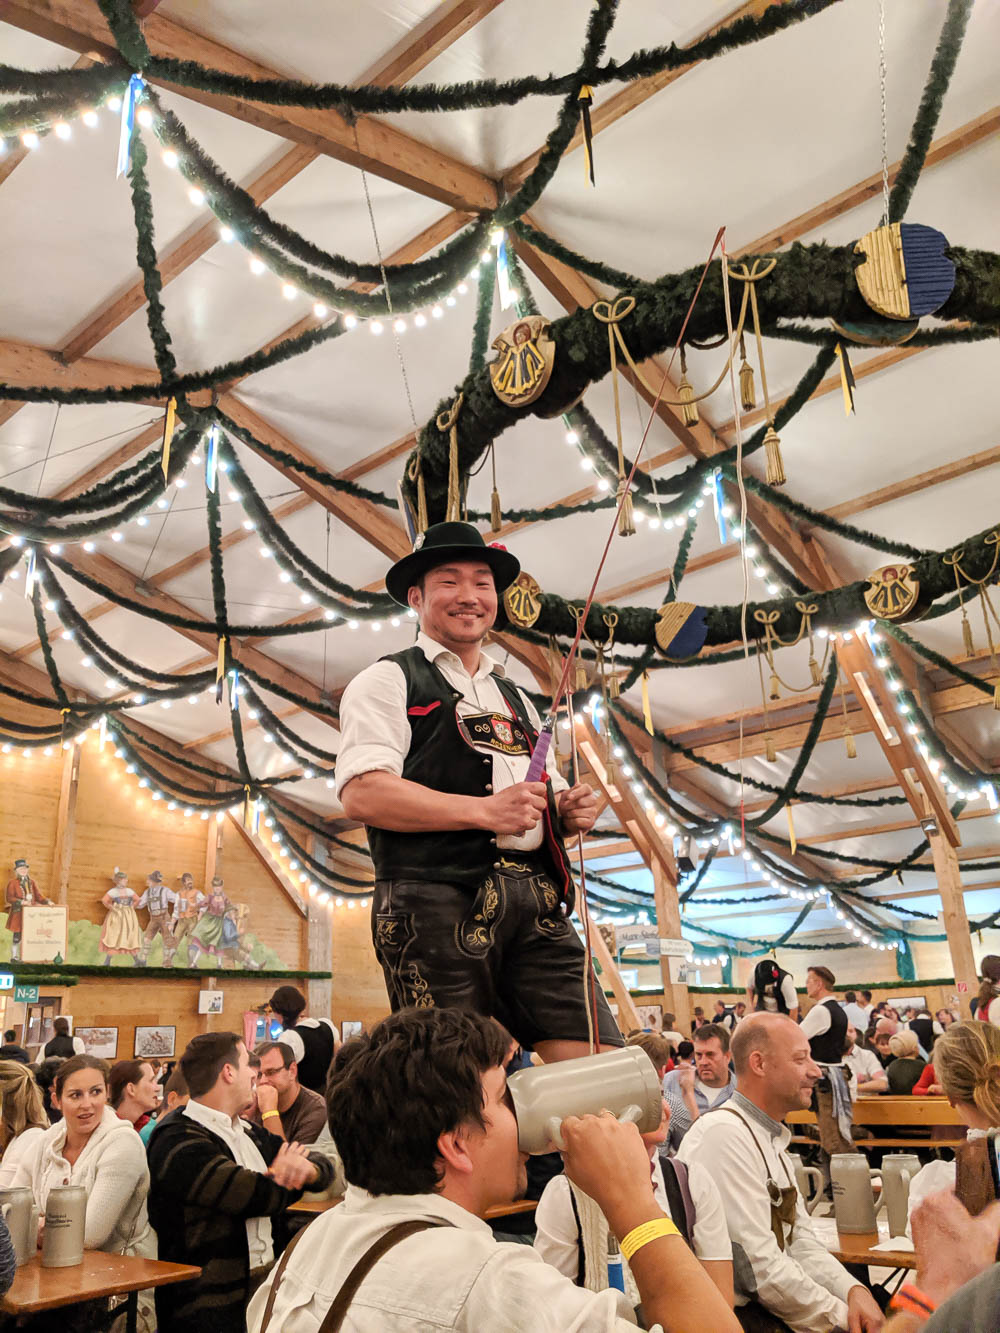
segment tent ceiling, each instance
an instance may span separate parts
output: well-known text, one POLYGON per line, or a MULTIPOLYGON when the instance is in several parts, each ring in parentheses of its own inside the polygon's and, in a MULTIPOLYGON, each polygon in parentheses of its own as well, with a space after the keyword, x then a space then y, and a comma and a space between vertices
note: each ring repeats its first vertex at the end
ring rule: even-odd
MULTIPOLYGON (((702 262, 721 223, 731 251, 772 233, 880 169, 877 23, 873 6, 850 0, 767 41, 694 68, 614 122, 596 138, 597 190, 585 184, 581 152, 569 152, 532 215, 538 224, 572 247, 648 278, 702 262)), ((789 493, 820 509, 844 507, 853 523, 928 548, 938 548, 994 521, 997 465, 988 461, 936 481, 934 469, 995 449, 991 344, 927 350, 858 381, 857 415, 845 420, 838 391, 814 399, 782 433, 789 493)), ((118 119, 105 111, 96 130, 78 125, 68 143, 49 137, 0 181, 0 339, 60 350, 136 280, 134 231, 127 187, 113 176, 118 119)), ((237 384, 235 397, 328 468, 341 471, 403 439, 466 373, 476 296, 472 287, 441 319, 396 338, 359 329, 237 384)), ((306 0, 279 12, 265 0, 161 0, 155 17, 211 39, 282 74, 322 80, 358 80, 407 43, 436 6, 429 0, 386 0, 366 7, 363 24, 350 0, 306 0)), ((288 302, 272 276, 253 277, 242 248, 217 242, 164 288, 166 319, 181 369, 202 368, 258 349, 309 311, 304 296, 288 302)), ((321 155, 267 201, 273 216, 321 244, 367 262, 389 254, 450 213, 433 195, 321 155)), ((53 495, 161 416, 156 406, 26 406, 0 423, 0 469, 6 484, 53 495)), ((417 75, 418 81, 459 81, 574 68, 590 6, 583 0, 545 7, 526 0, 494 1, 417 75)), ((190 468, 187 487, 97 549, 202 615, 212 614, 207 561, 169 572, 207 542, 198 468, 190 468)), ((385 118, 402 132, 496 181, 542 145, 558 102, 539 97, 514 108, 385 118)), ((760 709, 756 668, 739 663, 652 675, 655 721, 685 741, 738 755, 731 718, 760 709)), ((1000 142, 994 135, 925 170, 909 214, 966 246, 994 246, 1000 142)), ((504 508, 550 504, 593 483, 557 422, 530 417, 499 440, 496 463, 504 508)), ((609 524, 607 511, 521 528, 506 542, 546 589, 583 599, 609 524)), ((922 6, 888 3, 888 156, 901 156, 945 10, 944 0, 922 6)), ((410 642, 413 622, 261 643, 261 650, 326 690, 336 690, 373 658, 410 642)), ((908 805, 874 809, 796 807, 798 837, 848 854, 900 857, 920 839, 908 805)), ((288 140, 174 91, 162 98, 235 181, 249 181, 290 150, 288 140)), ((940 138, 993 110, 1000 9, 976 5, 936 135, 940 138)), ((268 624, 299 614, 304 606, 251 532, 227 551, 225 569, 233 615, 246 622, 268 624)), ((388 562, 381 551, 312 501, 282 521, 311 556, 351 582, 379 586, 388 562)), ((686 44, 723 16, 719 4, 634 0, 622 7, 607 53, 617 58, 670 41, 686 44)), ((600 591, 638 584, 620 600, 657 606, 676 551, 677 535, 643 525, 635 537, 613 542, 600 591)), ((858 734, 858 759, 848 762, 840 738, 819 743, 805 779, 812 791, 897 792, 883 752, 870 734, 858 734)), ((208 697, 134 710, 137 718, 217 760, 235 762, 222 710, 208 697)), ((163 670, 208 657, 181 634, 113 608, 96 623, 111 643, 163 670)), ((715 560, 719 539, 708 508, 694 542, 684 596, 705 603, 739 602, 743 590, 739 559, 715 560)), ((189 200, 186 183, 151 153, 150 172, 159 253, 210 219, 189 200)), ((38 69, 72 65, 80 52, 2 22, 3 62, 38 69)), ((40 667, 31 608, 9 581, 0 600, 0 648, 40 667)), ((110 326, 87 356, 153 368, 143 310, 110 326)), ((995 712, 987 704, 947 714, 954 735, 989 768, 1000 759, 995 712)), ((881 199, 872 196, 799 236, 845 243, 877 224, 881 199)), ((773 396, 787 394, 811 359, 810 348, 772 342, 765 353, 773 396)), ((824 533, 821 542, 844 579, 861 577, 886 557, 824 533)), ((246 470, 272 509, 297 499, 295 483, 244 450, 246 470)), ((68 683, 99 696, 112 693, 71 642, 59 640, 55 657, 68 683)), ((735 858, 714 866, 699 895, 742 894, 758 876, 735 858)), ((954 659, 964 652, 958 615, 916 628, 919 638, 954 659)), ((1000 838, 980 801, 980 817, 961 820, 962 853, 989 851, 1000 838)), ((739 933, 769 935, 787 927, 788 915, 769 904, 739 912, 739 933)), ((746 775, 778 783, 794 763, 795 747, 744 761, 746 775)), ((250 727, 247 748, 255 773, 270 776, 285 768, 279 749, 250 727)), ((739 800, 736 783, 687 767, 683 779, 727 807, 739 800)), ((634 451, 649 409, 626 387, 623 402, 627 451, 634 451)), ((334 727, 301 712, 289 721, 312 742, 337 748, 334 727)), ((614 429, 610 383, 589 389, 585 403, 610 435, 614 429)), ((298 784, 295 794, 332 817, 341 813, 323 781, 298 784)), ((398 455, 364 474, 364 484, 393 493, 402 463, 398 455)), ((720 428, 734 415, 725 385, 704 408, 704 418, 720 428)), ((716 377, 719 352, 690 356, 696 388, 716 377)), ((678 450, 675 436, 654 419, 646 457, 678 450)), ((223 531, 236 535, 246 514, 224 485, 223 531)), ((564 310, 534 276, 531 291, 548 317, 564 310)), ((472 483, 471 504, 488 507, 488 468, 472 483)), ((806 680, 805 649, 786 654, 787 674, 806 680)), ((818 906, 807 925, 836 933, 840 923, 818 906)), ((82 611, 100 599, 67 582, 82 611)), ((651 889, 648 872, 627 872, 623 883, 651 889)), ((905 886, 933 891, 933 877, 912 875, 905 886)), ((985 889, 969 902, 973 915, 989 909, 985 889)), ((689 462, 679 456, 655 473, 666 477, 689 462)), ((809 716, 809 706, 779 714, 784 722, 809 716)), ((788 831, 783 813, 767 826, 780 837, 788 831)), ((495 304, 492 333, 510 320, 495 304)), ((516 679, 533 684, 523 665, 510 661, 516 679)), ((916 900, 922 910, 938 910, 934 894, 916 900)))

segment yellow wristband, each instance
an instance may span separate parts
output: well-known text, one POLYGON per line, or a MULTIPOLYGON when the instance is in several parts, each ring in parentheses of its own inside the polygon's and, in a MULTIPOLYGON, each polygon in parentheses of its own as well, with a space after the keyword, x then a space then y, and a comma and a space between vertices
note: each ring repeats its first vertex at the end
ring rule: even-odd
POLYGON ((659 1218, 640 1225, 631 1230, 621 1241, 620 1248, 622 1254, 626 1261, 630 1261, 634 1254, 641 1248, 650 1242, 661 1237, 681 1234, 673 1222, 666 1218, 659 1218))
POLYGON ((277 1110, 269 1110, 269 1111, 262 1113, 262 1120, 273 1116, 279 1118, 280 1114, 277 1110))

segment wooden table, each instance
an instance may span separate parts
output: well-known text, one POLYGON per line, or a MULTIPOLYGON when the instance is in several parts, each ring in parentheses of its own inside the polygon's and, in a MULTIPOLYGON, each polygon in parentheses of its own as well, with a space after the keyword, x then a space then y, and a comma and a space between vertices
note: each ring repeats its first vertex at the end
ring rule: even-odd
POLYGON ((301 1199, 288 1207, 287 1211, 296 1213, 317 1214, 324 1213, 343 1201, 343 1196, 333 1198, 311 1199, 301 1199))
POLYGON ((844 1264, 863 1264, 894 1269, 917 1269, 917 1260, 914 1252, 905 1250, 874 1250, 871 1246, 878 1245, 880 1238, 877 1232, 853 1235, 838 1233, 836 1248, 831 1249, 832 1255, 844 1264))
POLYGON ((13 1315, 26 1315, 105 1297, 126 1294, 126 1333, 136 1333, 137 1293, 142 1290, 190 1280, 201 1275, 201 1267, 107 1253, 95 1250, 86 1250, 81 1264, 62 1268, 43 1268, 39 1254, 18 1268, 13 1284, 0 1301, 0 1310, 13 1315))

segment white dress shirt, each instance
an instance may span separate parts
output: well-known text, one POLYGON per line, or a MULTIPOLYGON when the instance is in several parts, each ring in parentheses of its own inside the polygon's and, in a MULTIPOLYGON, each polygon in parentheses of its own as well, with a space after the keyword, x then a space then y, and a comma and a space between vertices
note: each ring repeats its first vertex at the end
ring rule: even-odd
POLYGON ((868 1020, 866 1010, 855 1002, 841 1002, 841 1006, 844 1010, 849 1022, 855 1027, 859 1037, 863 1036, 867 1030, 868 1020))
MULTIPOLYGON (((347 685, 340 703, 341 744, 337 755, 336 790, 338 800, 350 780, 369 771, 384 771, 400 777, 412 738, 406 710, 406 681, 401 667, 393 661, 381 660, 364 669, 347 685)), ((483 713, 499 713, 509 718, 510 708, 493 677, 506 675, 502 666, 483 651, 477 669, 471 676, 458 656, 421 632, 415 644, 440 669, 446 681, 463 696, 458 703, 458 718, 483 713)), ((495 793, 525 780, 530 759, 528 755, 504 755, 491 748, 477 745, 475 750, 492 758, 492 788, 495 793)), ((497 835, 497 847, 531 852, 541 846, 543 838, 542 821, 522 835, 497 835)), ((546 767, 555 792, 566 790, 568 785, 556 768, 554 752, 550 746, 546 767)), ((535 708, 522 694, 528 717, 536 729, 541 725, 535 708)))
MULTIPOLYGON (((799 1007, 799 998, 795 987, 795 983, 791 975, 786 975, 781 982, 781 994, 787 1009, 791 1010, 799 1007)), ((778 1005, 776 999, 768 995, 762 997, 763 1012, 778 1012, 778 1005)))
POLYGON ((736 1092, 725 1107, 699 1119, 686 1134, 678 1154, 683 1162, 703 1165, 713 1177, 721 1197, 732 1244, 741 1247, 752 1270, 752 1285, 734 1253, 734 1280, 738 1307, 755 1298, 798 1333, 827 1333, 834 1327, 848 1328, 847 1294, 857 1283, 827 1249, 815 1231, 800 1194, 797 1199, 794 1228, 782 1252, 772 1231, 765 1167, 780 1189, 796 1183, 787 1148, 791 1135, 787 1127, 772 1120, 736 1092), (764 1156, 749 1142, 751 1133, 764 1156))
MULTIPOLYGON (((824 1034, 830 1030, 832 1019, 826 1000, 814 1004, 800 1024, 800 1031, 809 1039, 824 1034)), ((843 1063, 843 1059, 829 1063, 839 1065, 843 1063)))
MULTIPOLYGON (((573 1210, 568 1178, 561 1174, 552 1178, 544 1188, 535 1213, 536 1235, 534 1247, 544 1260, 575 1282, 579 1261, 579 1232, 573 1210)), ((696 1218, 692 1238, 694 1254, 701 1261, 732 1260, 732 1250, 721 1200, 712 1177, 699 1164, 692 1164, 688 1172, 688 1181, 696 1218)), ((657 1155, 651 1162, 654 1199, 666 1216, 670 1218, 670 1208, 663 1177, 662 1163, 657 1155)))
MULTIPOLYGON (((529 1246, 496 1242, 487 1224, 457 1204, 436 1194, 376 1196, 349 1184, 343 1204, 316 1218, 289 1258, 273 1309, 267 1333, 316 1333, 356 1261, 394 1224, 421 1218, 447 1222, 405 1238, 364 1277, 347 1313, 342 1333, 411 1333, 415 1330, 451 1330, 462 1333, 634 1333, 636 1319, 623 1294, 611 1288, 597 1294, 577 1287, 550 1266, 529 1246)), ((254 1295, 247 1310, 248 1333, 259 1333, 274 1275, 254 1295)))
MULTIPOLYGON (((183 1114, 205 1127, 223 1141, 233 1154, 238 1165, 266 1175, 267 1165, 239 1117, 235 1121, 227 1114, 191 1099, 184 1108, 183 1114)), ((247 1219, 246 1224, 250 1267, 251 1271, 271 1263, 274 1257, 271 1221, 266 1215, 247 1219)))
POLYGON ((885 1075, 885 1070, 877 1056, 872 1052, 855 1044, 851 1051, 844 1058, 844 1064, 851 1070, 854 1075, 850 1082, 850 1087, 852 1102, 865 1085, 862 1081, 862 1077, 866 1081, 885 1075))

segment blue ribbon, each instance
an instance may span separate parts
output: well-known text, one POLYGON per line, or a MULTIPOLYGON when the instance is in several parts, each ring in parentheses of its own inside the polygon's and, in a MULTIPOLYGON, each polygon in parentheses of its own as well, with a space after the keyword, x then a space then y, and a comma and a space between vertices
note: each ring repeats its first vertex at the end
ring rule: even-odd
POLYGON ((713 501, 721 544, 725 544, 728 540, 728 530, 723 508, 725 501, 725 495, 721 470, 716 468, 713 474, 713 501))
POLYGON ((141 75, 133 74, 130 79, 122 101, 121 126, 118 152, 116 178, 127 172, 130 164, 131 141, 134 128, 136 104, 144 86, 144 81, 141 75))
POLYGON ((205 480, 207 489, 214 492, 216 488, 217 476, 218 446, 218 423, 212 423, 209 430, 206 450, 205 473, 205 480))
POLYGON ((502 309, 507 310, 514 302, 515 298, 510 282, 506 235, 504 235, 497 248, 497 275, 502 309))
POLYGON ((237 710, 239 706, 239 672, 235 668, 231 673, 230 682, 230 698, 232 710, 237 710))

